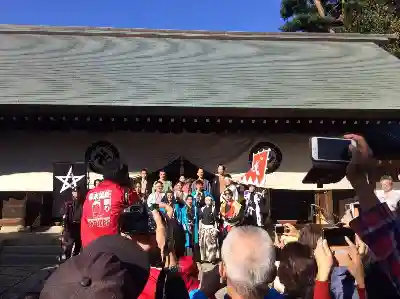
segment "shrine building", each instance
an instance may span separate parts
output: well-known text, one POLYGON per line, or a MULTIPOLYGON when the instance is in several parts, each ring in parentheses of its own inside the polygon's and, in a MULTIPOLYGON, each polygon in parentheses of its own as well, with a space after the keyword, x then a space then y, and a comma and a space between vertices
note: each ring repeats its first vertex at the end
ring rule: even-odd
MULTIPOLYGON (((97 176, 95 165, 115 154, 128 164, 132 177, 145 167, 153 174, 164 168, 174 181, 182 172, 188 177, 195 177, 197 167, 203 167, 208 174, 215 173, 218 164, 225 164, 229 173, 238 180, 249 168, 252 154, 262 149, 271 148, 271 155, 265 187, 269 189, 273 210, 277 218, 297 217, 298 210, 304 211, 300 218, 306 218, 310 206, 316 199, 330 211, 339 211, 339 200, 354 197, 350 184, 344 179, 338 183, 325 185, 321 188, 314 184, 303 184, 302 180, 311 167, 309 141, 310 136, 340 136, 346 132, 359 132, 379 137, 385 135, 388 126, 396 131, 399 124, 400 61, 380 47, 394 37, 378 35, 297 33, 222 32, 66 27, 0 25, 0 199, 5 207, 10 198, 31 202, 46 224, 50 221, 53 197, 53 167, 56 162, 95 162, 88 170, 89 186, 97 176), (281 212, 285 206, 289 213, 281 212)), ((397 161, 384 162, 383 172, 398 178, 397 161)), ((0 220, 5 225, 18 216, 5 213, 0 220)))

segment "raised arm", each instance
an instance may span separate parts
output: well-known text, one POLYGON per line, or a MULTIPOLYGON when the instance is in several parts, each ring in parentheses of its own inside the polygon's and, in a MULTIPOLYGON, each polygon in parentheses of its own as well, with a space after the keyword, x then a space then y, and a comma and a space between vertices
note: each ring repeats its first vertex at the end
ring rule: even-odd
POLYGON ((354 139, 357 143, 357 148, 351 148, 352 154, 352 159, 347 168, 347 178, 352 185, 359 199, 361 210, 361 214, 356 218, 350 222, 350 226, 357 234, 364 243, 368 246, 382 270, 387 273, 400 296, 400 272, 398 271, 400 263, 400 250, 397 245, 400 241, 400 228, 399 230, 400 221, 397 213, 391 211, 386 203, 381 203, 374 192, 374 182, 368 182, 368 174, 376 164, 372 158, 372 153, 368 145, 363 137, 356 135, 346 135, 345 138, 354 139))

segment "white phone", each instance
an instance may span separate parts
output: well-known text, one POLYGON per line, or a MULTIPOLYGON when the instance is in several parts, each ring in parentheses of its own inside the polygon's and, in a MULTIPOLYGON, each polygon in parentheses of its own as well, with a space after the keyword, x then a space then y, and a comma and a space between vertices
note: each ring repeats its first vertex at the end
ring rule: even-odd
POLYGON ((314 161, 337 162, 350 162, 351 154, 349 150, 349 144, 356 146, 356 141, 349 139, 338 138, 324 137, 313 137, 310 139, 311 145, 311 156, 314 161))

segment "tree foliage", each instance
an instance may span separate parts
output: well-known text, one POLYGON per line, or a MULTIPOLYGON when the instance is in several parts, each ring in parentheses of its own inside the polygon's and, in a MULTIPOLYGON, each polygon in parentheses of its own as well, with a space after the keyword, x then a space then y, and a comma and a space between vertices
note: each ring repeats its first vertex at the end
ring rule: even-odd
MULTIPOLYGON (((294 32, 298 31, 311 32, 341 32, 362 33, 385 34, 396 34, 400 37, 400 0, 319 0, 324 10, 324 17, 319 13, 316 4, 317 0, 282 0, 280 15, 286 22, 280 29, 286 32, 294 32)), ((385 46, 386 49, 398 57, 400 57, 400 42, 398 39, 385 46)))

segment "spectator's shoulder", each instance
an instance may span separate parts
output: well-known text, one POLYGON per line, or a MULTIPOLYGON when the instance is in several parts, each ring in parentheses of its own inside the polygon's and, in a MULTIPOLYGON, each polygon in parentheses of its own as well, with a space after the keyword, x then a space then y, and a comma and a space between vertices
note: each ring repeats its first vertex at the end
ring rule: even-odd
POLYGON ((276 290, 272 288, 270 289, 269 290, 267 296, 264 297, 264 299, 278 299, 283 298, 285 297, 276 290))

